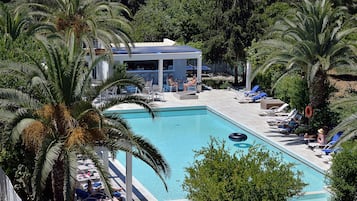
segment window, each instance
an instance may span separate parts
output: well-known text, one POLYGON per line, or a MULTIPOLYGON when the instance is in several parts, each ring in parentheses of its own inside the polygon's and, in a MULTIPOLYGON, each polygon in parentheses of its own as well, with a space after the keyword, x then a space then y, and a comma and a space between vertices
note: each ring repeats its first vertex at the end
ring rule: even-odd
MULTIPOLYGON (((124 61, 124 64, 127 65, 127 70, 130 71, 150 70, 158 70, 159 61, 157 60, 148 60, 144 61, 124 61)), ((163 69, 166 70, 173 70, 173 60, 164 60, 163 63, 163 69)))

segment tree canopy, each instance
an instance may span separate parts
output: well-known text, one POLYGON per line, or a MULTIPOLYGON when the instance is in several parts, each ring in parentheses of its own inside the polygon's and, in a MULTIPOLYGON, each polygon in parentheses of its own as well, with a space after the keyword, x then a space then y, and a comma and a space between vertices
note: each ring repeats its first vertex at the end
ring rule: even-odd
POLYGON ((250 147, 247 153, 243 153, 243 150, 232 155, 225 146, 225 142, 212 138, 208 146, 196 151, 195 160, 192 166, 186 168, 187 176, 185 176, 183 187, 188 193, 188 199, 192 200, 203 201, 210 200, 214 201, 225 200, 259 201, 264 200, 286 200, 294 195, 299 194, 305 185, 301 179, 301 172, 293 172, 293 163, 284 163, 279 155, 268 151, 258 145, 254 145, 250 147), (282 188, 281 184, 285 186, 282 188))

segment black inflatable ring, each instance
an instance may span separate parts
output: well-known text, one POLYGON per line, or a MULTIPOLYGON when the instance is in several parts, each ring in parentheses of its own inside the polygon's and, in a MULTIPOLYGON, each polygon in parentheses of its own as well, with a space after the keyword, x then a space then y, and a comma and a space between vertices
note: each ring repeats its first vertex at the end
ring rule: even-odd
POLYGON ((236 142, 239 142, 247 140, 247 135, 240 133, 232 133, 229 135, 229 139, 236 142))

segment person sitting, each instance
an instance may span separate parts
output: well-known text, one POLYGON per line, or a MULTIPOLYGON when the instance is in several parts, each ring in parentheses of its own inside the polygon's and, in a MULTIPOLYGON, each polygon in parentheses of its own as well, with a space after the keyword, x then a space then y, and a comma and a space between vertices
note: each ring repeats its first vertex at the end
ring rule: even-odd
POLYGON ((197 82, 196 76, 194 75, 190 81, 184 84, 184 91, 187 91, 188 87, 193 86, 195 86, 197 82))
POLYGON ((326 133, 325 129, 321 128, 318 130, 317 141, 318 143, 323 146, 326 144, 326 133))
MULTIPOLYGON (((327 129, 321 128, 319 129, 318 130, 317 136, 316 134, 315 136, 317 141, 318 142, 313 144, 315 145, 311 145, 310 143, 309 147, 312 151, 313 150, 317 147, 322 147, 326 145, 326 137, 327 129)), ((304 137, 305 139, 305 136, 304 137)))
POLYGON ((169 87, 170 85, 170 90, 171 92, 171 88, 175 88, 176 92, 178 89, 178 82, 174 81, 174 79, 172 75, 169 75, 168 80, 167 79, 168 83, 169 87))

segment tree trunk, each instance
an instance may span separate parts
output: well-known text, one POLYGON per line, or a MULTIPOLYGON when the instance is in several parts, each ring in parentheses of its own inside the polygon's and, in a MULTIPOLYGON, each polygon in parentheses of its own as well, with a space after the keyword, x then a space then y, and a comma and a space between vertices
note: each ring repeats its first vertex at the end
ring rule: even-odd
POLYGON ((330 91, 329 86, 330 88, 326 73, 320 70, 320 71, 317 72, 315 77, 310 86, 310 103, 313 108, 323 108, 327 105, 330 91))
POLYGON ((234 65, 234 86, 238 86, 238 66, 236 65, 234 65))
POLYGON ((54 201, 63 201, 64 199, 64 193, 63 195, 64 189, 64 164, 62 160, 57 160, 54 165, 52 172, 52 188, 54 197, 53 198, 54 201))

